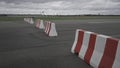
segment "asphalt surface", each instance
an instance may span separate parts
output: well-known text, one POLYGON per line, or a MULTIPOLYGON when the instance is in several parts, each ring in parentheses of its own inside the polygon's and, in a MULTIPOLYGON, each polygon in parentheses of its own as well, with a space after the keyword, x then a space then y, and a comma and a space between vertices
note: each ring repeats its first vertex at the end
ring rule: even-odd
POLYGON ((0 21, 0 68, 93 68, 87 64, 82 60, 75 55, 70 52, 74 41, 75 35, 75 30, 78 29, 82 29, 95 32, 101 34, 107 35, 120 39, 120 20, 118 19, 98 19, 94 20, 94 19, 92 20, 61 20, 51 21, 56 23, 57 30, 58 34, 58 37, 49 37, 45 34, 43 30, 38 30, 40 29, 35 28, 35 24, 33 25, 27 23, 23 21, 0 21))

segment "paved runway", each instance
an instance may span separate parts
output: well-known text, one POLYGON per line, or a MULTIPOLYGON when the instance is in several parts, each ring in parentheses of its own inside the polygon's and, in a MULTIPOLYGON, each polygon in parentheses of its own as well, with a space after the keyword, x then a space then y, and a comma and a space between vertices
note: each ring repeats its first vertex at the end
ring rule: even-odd
POLYGON ((80 59, 75 55, 70 52, 72 46, 74 41, 75 31, 78 28, 87 30, 102 34, 107 35, 120 39, 120 20, 118 19, 95 19, 97 20, 92 19, 92 20, 55 20, 51 21, 56 23, 57 30, 59 35, 57 36, 59 37, 51 37, 51 38, 46 35, 45 34, 43 30, 36 29, 34 25, 29 24, 23 21, 0 21, 0 68, 93 68, 80 59))

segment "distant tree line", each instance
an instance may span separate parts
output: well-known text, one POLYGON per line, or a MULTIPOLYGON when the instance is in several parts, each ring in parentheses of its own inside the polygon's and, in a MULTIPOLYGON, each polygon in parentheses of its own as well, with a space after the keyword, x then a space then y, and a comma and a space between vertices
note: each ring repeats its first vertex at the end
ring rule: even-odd
POLYGON ((0 14, 0 16, 9 16, 6 14, 0 14))
POLYGON ((0 16, 120 16, 120 15, 98 15, 96 14, 97 15, 92 14, 88 14, 78 15, 47 15, 35 14, 0 14, 0 16))

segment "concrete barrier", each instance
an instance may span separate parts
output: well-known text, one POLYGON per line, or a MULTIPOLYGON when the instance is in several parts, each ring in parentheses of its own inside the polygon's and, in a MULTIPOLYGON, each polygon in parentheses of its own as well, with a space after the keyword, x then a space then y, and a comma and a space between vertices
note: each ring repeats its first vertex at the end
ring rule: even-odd
POLYGON ((25 23, 26 22, 29 22, 29 18, 24 18, 25 23))
POLYGON ((97 68, 119 68, 120 66, 120 41, 117 39, 112 38, 112 37, 99 34, 97 34, 93 32, 83 30, 79 29, 77 29, 76 32, 75 40, 71 50, 72 54, 73 53, 79 54, 77 55, 82 59, 88 64, 89 64, 94 67, 97 68))
POLYGON ((32 18, 30 18, 29 22, 30 24, 34 24, 34 22, 32 18))
POLYGON ((50 21, 46 21, 45 31, 44 31, 47 35, 50 30, 51 25, 50 21))
POLYGON ((31 24, 34 24, 34 22, 32 18, 24 18, 24 21, 31 24))
POLYGON ((36 28, 43 29, 45 28, 43 22, 43 20, 37 19, 36 24, 36 28))
POLYGON ((44 32, 49 36, 58 36, 56 29, 55 23, 51 23, 50 21, 47 21, 47 23, 45 27, 45 31, 44 32))

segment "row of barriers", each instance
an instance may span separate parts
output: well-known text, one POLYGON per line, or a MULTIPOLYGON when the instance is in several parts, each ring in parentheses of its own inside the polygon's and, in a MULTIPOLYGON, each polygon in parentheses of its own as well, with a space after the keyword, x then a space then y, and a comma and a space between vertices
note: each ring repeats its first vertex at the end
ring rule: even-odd
MULTIPOLYGON (((88 64, 95 68, 120 68, 120 40, 118 39, 113 38, 109 36, 103 35, 88 31, 80 29, 78 29, 76 30, 75 39, 73 45, 71 49, 71 52, 78 55, 78 57, 85 61, 88 64)), ((36 28, 43 29, 46 35, 47 34, 49 36, 58 36, 56 29, 55 23, 53 23, 49 21, 45 21, 38 19, 37 19, 35 23, 36 24, 36 28), (45 27, 44 25, 45 23, 45 27)), ((24 22, 25 21, 31 24, 34 24, 34 22, 32 18, 24 18, 24 22)))
MULTIPOLYGON (((37 19, 35 22, 35 26, 36 28, 43 29, 45 33, 46 34, 51 37, 56 36, 58 36, 58 32, 57 34, 55 23, 53 23, 49 21, 44 21, 40 19, 37 19), (45 27, 44 25, 45 23, 45 27)), ((32 18, 24 18, 24 22, 25 21, 31 24, 34 24, 34 22, 32 18)))

